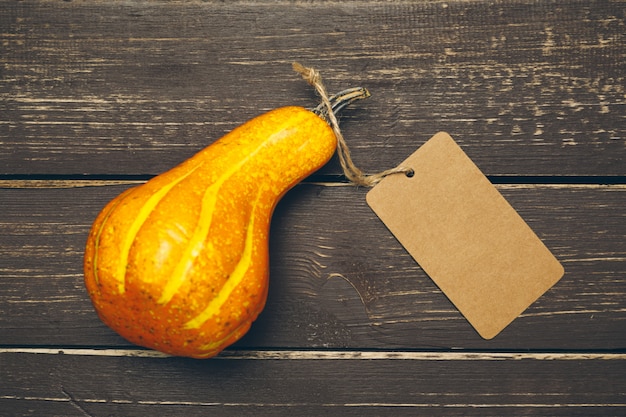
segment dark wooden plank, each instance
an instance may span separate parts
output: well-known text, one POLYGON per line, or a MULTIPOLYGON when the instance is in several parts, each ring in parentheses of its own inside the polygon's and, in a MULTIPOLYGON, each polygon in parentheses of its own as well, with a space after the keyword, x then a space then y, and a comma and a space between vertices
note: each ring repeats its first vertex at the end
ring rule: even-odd
MULTIPOLYGON (((239 347, 450 349, 626 349, 626 282, 624 232, 624 211, 626 190, 624 186, 585 186, 541 185, 499 186, 502 192, 564 264, 567 273, 560 283, 534 304, 504 332, 490 342, 482 340, 397 242, 367 206, 364 200, 366 190, 349 186, 305 184, 291 190, 277 208, 271 230, 271 291, 266 309, 251 331, 240 343, 239 347)), ((130 185, 84 187, 44 188, 37 182, 38 188, 0 189, 2 238, 0 242, 0 345, 70 345, 123 346, 128 345, 97 320, 82 284, 82 250, 90 224, 103 204, 130 185)))
MULTIPOLYGON (((346 114, 343 126, 357 163, 370 172, 396 165, 439 129, 451 132, 488 175, 625 175, 624 63, 624 4, 620 1, 560 1, 541 2, 518 0, 510 2, 271 2, 185 2, 181 3, 127 2, 1 2, 0 7, 0 54, 3 65, 0 75, 0 175, 156 174, 172 166, 259 112, 287 104, 310 106, 317 100, 311 91, 290 69, 294 59, 321 69, 331 91, 363 83, 375 96, 346 114)), ((334 162, 323 173, 339 173, 338 165, 334 162)))
POLYGON ((62 354, 36 354, 1 352, 0 361, 3 377, 0 381, 0 401, 4 411, 16 416, 48 413, 54 407, 63 416, 130 415, 136 416, 167 415, 321 415, 378 416, 382 415, 475 416, 526 415, 575 416, 622 416, 626 405, 626 361, 623 356, 552 356, 515 355, 505 356, 448 354, 432 355, 381 353, 374 356, 355 352, 344 355, 319 355, 315 352, 290 353, 264 356, 263 352, 203 361, 175 358, 136 357, 62 354), (355 359, 338 359, 342 356, 355 359))

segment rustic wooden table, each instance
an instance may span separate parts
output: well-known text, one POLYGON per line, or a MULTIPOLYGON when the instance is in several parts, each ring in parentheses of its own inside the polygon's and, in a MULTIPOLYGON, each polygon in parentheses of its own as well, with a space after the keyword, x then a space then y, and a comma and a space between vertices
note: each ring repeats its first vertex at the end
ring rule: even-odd
POLYGON ((0 11, 0 416, 390 415, 499 416, 503 415, 614 416, 626 414, 626 150, 625 1, 393 1, 295 2, 274 0, 245 2, 57 1, 2 1, 0 11), (357 165, 370 172, 395 166, 439 130, 449 131, 564 265, 565 277, 493 340, 483 341, 365 204, 366 189, 346 184, 336 160, 288 193, 277 209, 271 229, 271 286, 267 307, 249 333, 217 358, 203 361, 165 356, 130 345, 98 320, 82 283, 82 255, 87 233, 96 214, 113 196, 177 164, 250 117, 282 105, 314 106, 318 98, 289 66, 294 59, 321 70, 330 91, 363 84, 374 96, 343 113, 342 126, 357 165))

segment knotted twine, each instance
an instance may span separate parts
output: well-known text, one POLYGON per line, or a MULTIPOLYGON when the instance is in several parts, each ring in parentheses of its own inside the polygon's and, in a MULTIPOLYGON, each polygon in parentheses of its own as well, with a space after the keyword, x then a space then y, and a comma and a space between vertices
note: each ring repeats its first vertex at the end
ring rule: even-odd
POLYGON ((376 173, 372 174, 366 174, 359 168, 354 163, 351 157, 350 150, 340 130, 338 121, 334 113, 324 85, 323 85, 320 73, 313 68, 305 67, 297 62, 292 63, 294 71, 301 75, 303 79, 313 86, 321 98, 328 111, 328 120, 333 131, 337 139, 337 152, 344 174, 348 180, 358 186, 363 186, 372 187, 379 183, 384 177, 394 174, 402 173, 410 176, 413 171, 411 168, 400 166, 376 173))

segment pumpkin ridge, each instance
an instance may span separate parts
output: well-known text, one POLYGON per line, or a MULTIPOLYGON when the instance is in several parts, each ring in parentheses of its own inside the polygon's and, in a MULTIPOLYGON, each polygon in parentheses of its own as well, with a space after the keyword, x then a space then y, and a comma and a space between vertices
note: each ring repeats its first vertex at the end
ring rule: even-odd
POLYGON ((187 271, 193 266, 194 261, 201 251, 202 246, 204 245, 213 221, 213 217, 218 195, 222 186, 245 164, 250 160, 264 147, 264 143, 262 142, 237 163, 222 174, 207 188, 202 199, 201 207, 196 226, 192 236, 185 250, 164 287, 157 304, 166 304, 171 301, 178 290, 183 284, 185 280, 187 271))
MULTIPOLYGON (((231 294, 234 290, 242 281, 250 267, 253 255, 254 245, 255 219, 255 211, 252 210, 247 227, 244 249, 240 258, 237 264, 216 296, 211 300, 206 308, 199 314, 184 325, 186 329, 197 329, 209 319, 217 314, 221 308, 229 298, 231 294)), ((254 205, 255 207, 262 193, 260 191, 255 200, 254 205)))
POLYGON ((129 228, 120 248, 120 259, 118 265, 118 272, 112 277, 118 281, 118 290, 121 295, 125 292, 125 281, 127 266, 131 248, 140 229, 152 213, 154 209, 163 198, 178 184, 204 164, 201 162, 172 182, 162 187, 151 195, 146 202, 142 205, 129 228))
POLYGON ((118 196, 116 201, 105 214, 99 227, 95 233, 94 244, 92 267, 93 269, 93 274, 94 281, 98 286, 100 283, 98 268, 98 255, 101 237, 103 231, 109 218, 113 213, 117 207, 123 200, 125 196, 131 193, 132 189, 128 189, 118 196))

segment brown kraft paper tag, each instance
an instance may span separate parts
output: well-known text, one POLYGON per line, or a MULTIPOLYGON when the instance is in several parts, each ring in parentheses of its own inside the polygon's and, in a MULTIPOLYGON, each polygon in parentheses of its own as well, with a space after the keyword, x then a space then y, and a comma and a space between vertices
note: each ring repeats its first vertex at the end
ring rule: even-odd
POLYGON ((435 135, 400 165, 414 169, 412 178, 402 174, 389 175, 367 193, 367 203, 399 241, 483 338, 492 339, 564 275, 563 267, 525 222, 449 135, 443 132, 435 135))

